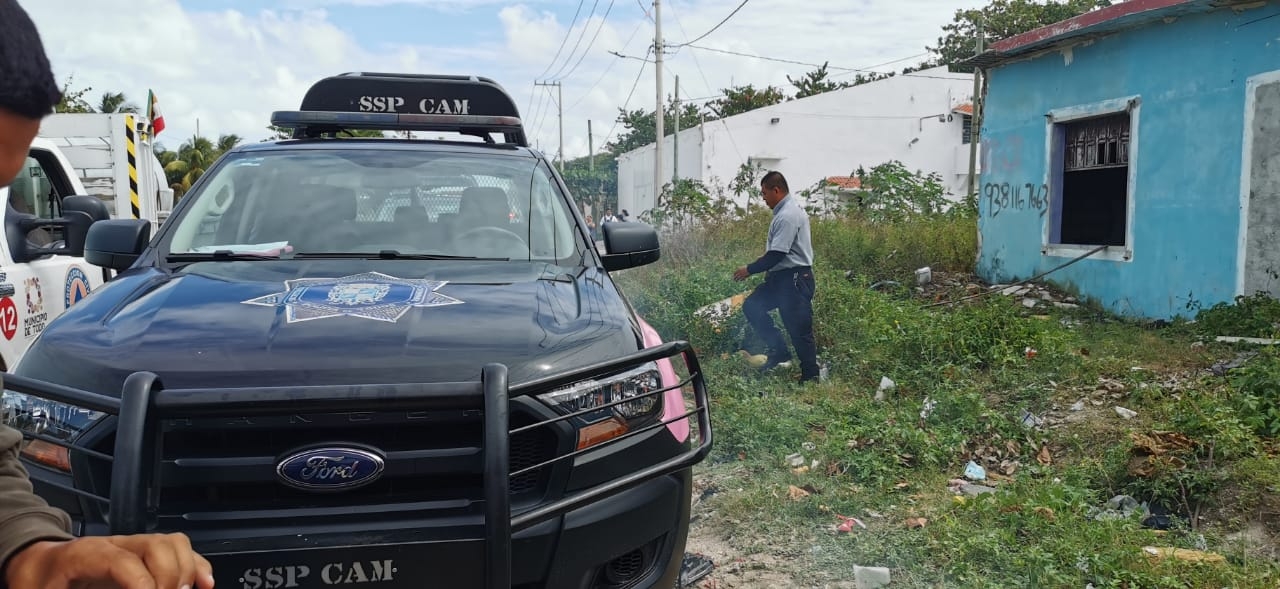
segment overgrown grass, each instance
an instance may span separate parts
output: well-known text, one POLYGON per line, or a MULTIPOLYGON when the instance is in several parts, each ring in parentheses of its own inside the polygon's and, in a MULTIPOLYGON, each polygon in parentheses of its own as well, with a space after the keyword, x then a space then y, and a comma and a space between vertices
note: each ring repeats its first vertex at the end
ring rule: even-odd
POLYGON ((1236 335, 1258 335, 1280 318, 1265 301, 1207 311, 1196 324, 1160 329, 1108 318, 1090 310, 1027 310, 1016 300, 990 295, 952 306, 927 306, 912 291, 914 269, 928 265, 936 272, 968 272, 977 243, 972 219, 931 219, 896 225, 873 225, 849 219, 812 221, 819 291, 815 303, 817 337, 832 378, 824 384, 798 387, 790 374, 759 379, 735 353, 744 344, 745 324, 739 313, 720 326, 693 316, 696 309, 750 288, 730 280, 732 270, 760 255, 769 217, 760 211, 741 221, 716 223, 665 240, 663 261, 621 274, 620 282, 646 319, 668 339, 689 339, 697 348, 710 378, 717 446, 700 474, 713 485, 706 519, 746 554, 769 551, 791 564, 798 584, 851 580, 852 564, 893 567, 896 587, 1277 587, 1280 563, 1226 539, 1249 522, 1261 522, 1274 537, 1280 537, 1280 465, 1272 428, 1280 428, 1280 355, 1266 352, 1224 378, 1203 371, 1217 359, 1232 358, 1240 347, 1199 341, 1208 331, 1233 327, 1236 335), (1125 493, 1171 514, 1167 531, 1147 529, 1139 517, 1099 521, 1091 516, 1111 498, 1125 493), (958 499, 947 487, 971 459, 986 467, 997 493, 958 499), (1198 563, 1146 555, 1144 546, 1202 549, 1226 556, 1225 563, 1198 563), (1140 435, 1172 436, 1188 442, 1145 456, 1140 435), (836 535, 837 514, 862 518, 869 528, 836 535), (882 402, 872 398, 884 375, 898 384, 882 402), (1053 421, 1039 428, 1022 424, 1024 411, 1053 421), (1117 416, 1116 405, 1139 412, 1131 421, 1117 416), (791 485, 815 493, 797 500, 789 496, 791 485), (805 467, 796 471, 786 459, 801 453, 805 467), (927 518, 924 528, 907 528, 910 517, 927 518), (889 279, 905 286, 872 289, 889 279), (1067 409, 1082 400, 1084 411, 1067 409))

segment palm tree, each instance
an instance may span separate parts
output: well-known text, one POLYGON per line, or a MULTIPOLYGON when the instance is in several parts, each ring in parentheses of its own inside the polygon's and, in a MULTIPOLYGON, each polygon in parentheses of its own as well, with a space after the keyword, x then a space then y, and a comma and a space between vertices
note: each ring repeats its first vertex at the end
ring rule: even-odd
POLYGON ((132 113, 137 114, 139 110, 137 106, 129 102, 123 93, 117 92, 104 92, 100 100, 98 111, 104 113, 132 113))
POLYGON ((166 176, 177 196, 181 197, 222 155, 243 141, 237 134, 222 134, 215 142, 205 137, 195 136, 183 143, 176 152, 165 150, 159 152, 157 156, 164 168, 166 176))

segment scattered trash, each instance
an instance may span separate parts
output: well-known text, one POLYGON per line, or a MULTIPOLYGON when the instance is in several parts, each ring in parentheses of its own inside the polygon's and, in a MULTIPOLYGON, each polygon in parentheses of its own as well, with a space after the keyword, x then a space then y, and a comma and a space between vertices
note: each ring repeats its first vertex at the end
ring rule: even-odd
POLYGON ((802 445, 803 450, 811 452, 816 450, 816 444, 812 442, 803 442, 802 445))
POLYGON ((964 474, 967 479, 974 480, 986 480, 986 472, 983 467, 972 461, 970 461, 966 466, 964 474))
POLYGON ((793 467, 799 467, 804 465, 805 461, 804 457, 798 453, 793 454, 786 456, 789 466, 793 467))
POLYGON ((873 284, 868 288, 871 290, 881 290, 882 287, 895 287, 900 286, 900 283, 890 280, 885 280, 873 284))
POLYGON ((792 473, 796 475, 800 475, 808 473, 810 470, 810 466, 800 466, 792 469, 792 473))
POLYGON ((1134 453, 1158 456, 1173 452, 1187 451, 1194 449, 1196 443, 1184 434, 1178 432, 1164 431, 1153 431, 1148 434, 1140 433, 1131 433, 1130 437, 1134 443, 1134 453))
POLYGON ((1246 352, 1238 354, 1232 361, 1222 361, 1216 362, 1211 366, 1210 371, 1217 376, 1224 376, 1230 371, 1241 367, 1256 356, 1258 352, 1246 352))
POLYGON ((1041 447, 1036 457, 1038 462, 1043 465, 1052 465, 1052 457, 1050 453, 1049 449, 1047 445, 1041 447))
POLYGON ((890 569, 883 567, 863 567, 858 565, 854 565, 854 569, 855 585, 856 589, 878 589, 889 584, 891 577, 890 569))
POLYGON ((1044 419, 1035 415, 1028 410, 1024 409, 1020 420, 1023 426, 1029 428, 1041 427, 1044 423, 1044 419))
POLYGON ((922 409, 919 414, 921 422, 925 421, 933 411, 936 408, 937 402, 926 396, 923 403, 922 409))
POLYGON ((1226 562, 1225 557, 1219 554, 1197 550, 1183 549, 1164 547, 1155 547, 1147 546, 1142 549, 1148 556, 1156 558, 1167 558, 1171 557, 1176 559, 1190 562, 1213 563, 1222 563, 1226 562))
POLYGON ((1038 355, 1038 351, 1035 349, 1027 346, 1024 350, 1024 354, 1027 359, 1033 359, 1038 355))
POLYGON ((1056 516, 1054 511, 1050 508, 1041 506, 1033 507, 1034 512, 1051 522, 1056 521, 1056 516))
POLYGON ((830 374, 830 370, 829 363, 825 362, 820 364, 819 377, 819 382, 825 382, 829 381, 830 374))
POLYGON ((1191 344, 1191 349, 1196 349, 1205 347, 1205 343, 1202 341, 1196 341, 1191 344))
POLYGON ((948 488, 950 492, 956 495, 977 496, 983 494, 996 492, 997 489, 989 486, 973 484, 963 479, 953 479, 948 483, 948 488))
POLYGON ((1102 509, 1090 508, 1087 516, 1097 521, 1121 519, 1129 518, 1136 513, 1141 514, 1144 518, 1150 514, 1148 506, 1145 502, 1141 503, 1129 495, 1117 495, 1108 501, 1102 509))
POLYGON ((1015 286, 1010 286, 1001 291, 1001 296, 1012 296, 1020 291, 1023 287, 1017 285, 1013 285, 1015 286))
POLYGON ((904 523, 910 529, 914 529, 923 528, 927 525, 928 521, 926 518, 921 517, 907 518, 904 523))
POLYGON ((683 560, 679 580, 679 588, 693 587, 697 582, 711 573, 714 568, 714 564, 710 559, 703 555, 686 553, 683 560))
POLYGON ((1067 310, 1076 309, 1080 308, 1078 304, 1063 302, 1053 302, 1053 305, 1057 308, 1067 310))
POLYGON ((759 368, 765 365, 768 360, 768 356, 764 354, 751 355, 747 350, 739 350, 739 355, 744 358, 749 366, 753 368, 759 368))
POLYGON ((864 509, 864 513, 869 517, 875 519, 882 519, 886 516, 875 511, 868 509, 864 509))
POLYGON ((1075 412, 1083 411, 1085 407, 1084 400, 1080 400, 1075 403, 1070 407, 1070 411, 1075 412))
POLYGON ((808 497, 812 494, 805 489, 794 485, 790 485, 788 493, 790 499, 794 501, 799 501, 808 497))
POLYGON ((1137 412, 1117 405, 1114 409, 1118 416, 1126 420, 1131 419, 1137 416, 1137 412))
POLYGON ((706 320, 716 326, 721 326, 727 318, 740 309, 748 293, 741 293, 700 308, 695 311, 695 315, 706 320))
POLYGON ((839 533, 850 533, 855 525, 864 529, 868 529, 866 525, 856 517, 848 517, 837 514, 837 516, 841 521, 835 530, 839 533))
POLYGON ((923 286, 932 282, 932 272, 930 267, 924 267, 915 271, 917 285, 923 286))
POLYGON ((886 393, 894 391, 896 388, 896 383, 886 376, 883 376, 874 399, 877 401, 884 401, 886 397, 886 393))
POLYGON ((1024 298, 1022 301, 1022 305, 1027 308, 1035 308, 1039 302, 1036 299, 1028 298, 1024 298))

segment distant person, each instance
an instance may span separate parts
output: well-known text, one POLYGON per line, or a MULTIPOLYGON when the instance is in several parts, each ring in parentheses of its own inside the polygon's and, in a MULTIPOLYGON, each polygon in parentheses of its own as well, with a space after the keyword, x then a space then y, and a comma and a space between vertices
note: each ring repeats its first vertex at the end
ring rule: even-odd
MULTIPOLYGON (((70 534, 70 517, 34 494, 28 473, 18 458, 23 434, 7 426, 0 426, 0 566, 4 566, 0 585, 6 589, 67 589, 80 587, 138 589, 214 588, 211 564, 193 550, 188 538, 183 534, 92 537, 76 538, 70 534)), ((11 183, 24 165, 42 118, 53 111, 62 98, 35 25, 15 0, 0 0, 0 188, 11 183)))
POLYGON ((612 209, 606 209, 605 215, 600 220, 601 224, 611 222, 618 222, 621 220, 614 214, 612 209))
POLYGON ((592 216, 588 214, 585 218, 588 229, 590 234, 593 241, 599 241, 599 233, 598 228, 592 216))
POLYGON ((791 354, 770 313, 774 308, 778 309, 800 362, 802 383, 819 379, 816 343, 813 328, 812 300, 816 287, 812 266, 813 256, 808 215, 797 201, 790 197, 786 179, 778 171, 771 171, 761 179, 762 198, 774 212, 768 235, 765 254, 755 261, 736 270, 732 278, 741 282, 753 274, 766 273, 765 280, 743 301, 743 312, 753 330, 766 343, 768 359, 760 371, 767 371, 792 358, 791 354))

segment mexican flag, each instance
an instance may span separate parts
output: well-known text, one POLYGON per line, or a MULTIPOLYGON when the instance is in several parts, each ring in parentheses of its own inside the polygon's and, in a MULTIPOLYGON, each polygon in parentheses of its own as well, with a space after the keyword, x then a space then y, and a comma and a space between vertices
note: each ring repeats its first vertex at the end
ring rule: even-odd
POLYGON ((165 127, 163 116, 158 107, 158 102, 154 92, 149 90, 148 107, 148 118, 151 122, 153 130, 152 131, 153 136, 157 136, 165 127))

